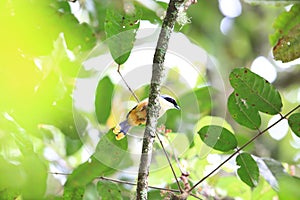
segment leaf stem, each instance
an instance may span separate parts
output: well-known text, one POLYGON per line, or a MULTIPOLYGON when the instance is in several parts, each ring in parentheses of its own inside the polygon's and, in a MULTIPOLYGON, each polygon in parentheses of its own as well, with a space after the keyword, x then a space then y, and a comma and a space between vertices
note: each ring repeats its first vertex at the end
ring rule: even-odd
POLYGON ((300 108, 300 105, 297 106, 285 115, 283 117, 281 114, 281 118, 268 127, 262 131, 260 132, 256 135, 250 140, 239 148, 232 154, 208 174, 205 176, 194 185, 188 192, 190 192, 194 189, 201 183, 206 179, 209 177, 225 164, 227 162, 236 155, 243 149, 246 147, 260 136, 264 133, 266 132, 277 124, 284 119, 289 115, 295 111, 296 110, 300 108))
POLYGON ((128 84, 122 75, 120 70, 120 66, 118 63, 118 67, 117 71, 120 76, 127 87, 134 97, 138 103, 140 102, 138 98, 134 92, 128 84))

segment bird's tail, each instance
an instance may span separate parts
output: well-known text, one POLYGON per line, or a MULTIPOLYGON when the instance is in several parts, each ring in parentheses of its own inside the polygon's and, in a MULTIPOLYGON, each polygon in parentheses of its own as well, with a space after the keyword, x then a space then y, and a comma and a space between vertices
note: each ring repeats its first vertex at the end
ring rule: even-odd
POLYGON ((123 139, 129 130, 131 126, 128 122, 127 120, 126 120, 122 122, 116 126, 113 130, 113 131, 116 135, 116 140, 120 140, 123 139))

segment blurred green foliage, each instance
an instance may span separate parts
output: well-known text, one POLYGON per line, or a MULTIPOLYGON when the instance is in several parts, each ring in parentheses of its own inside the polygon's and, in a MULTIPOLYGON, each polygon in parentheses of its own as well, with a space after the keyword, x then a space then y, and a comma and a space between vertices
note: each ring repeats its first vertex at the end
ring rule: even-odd
POLYGON ((111 105, 113 94, 113 92, 114 86, 109 77, 105 77, 99 81, 96 91, 95 100, 95 111, 97 118, 98 122, 101 124, 105 124, 110 114, 111 109, 111 105))

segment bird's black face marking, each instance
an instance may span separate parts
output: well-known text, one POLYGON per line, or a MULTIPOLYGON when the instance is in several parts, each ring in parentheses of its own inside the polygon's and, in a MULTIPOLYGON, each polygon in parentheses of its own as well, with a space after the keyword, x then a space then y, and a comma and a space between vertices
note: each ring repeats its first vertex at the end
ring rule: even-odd
POLYGON ((162 98, 163 98, 167 101, 173 104, 176 109, 180 109, 180 108, 177 103, 173 98, 167 96, 163 96, 162 94, 162 98))

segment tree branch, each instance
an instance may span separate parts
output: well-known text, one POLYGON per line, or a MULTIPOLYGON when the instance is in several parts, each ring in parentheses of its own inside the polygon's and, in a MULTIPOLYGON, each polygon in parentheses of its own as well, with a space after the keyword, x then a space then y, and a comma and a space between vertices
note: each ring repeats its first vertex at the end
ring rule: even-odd
POLYGON ((160 89, 164 75, 165 68, 164 65, 165 55, 167 51, 169 40, 175 24, 179 9, 183 4, 185 0, 170 0, 166 15, 163 22, 161 31, 159 36, 157 45, 154 56, 152 70, 152 74, 149 97, 149 101, 147 109, 147 121, 145 130, 144 134, 142 152, 139 169, 137 187, 137 195, 136 193, 137 200, 143 200, 147 199, 148 185, 148 177, 152 154, 153 145, 157 124, 157 120, 160 107, 158 99, 159 97, 160 89))
POLYGON ((227 162, 236 155, 243 149, 246 147, 260 136, 266 132, 288 116, 295 111, 300 108, 300 105, 299 105, 293 109, 285 115, 283 117, 281 114, 281 118, 271 125, 262 131, 260 132, 256 135, 250 140, 242 146, 239 148, 232 154, 208 174, 195 184, 189 191, 190 192, 194 189, 201 183, 206 179, 209 177, 225 164, 227 162))

